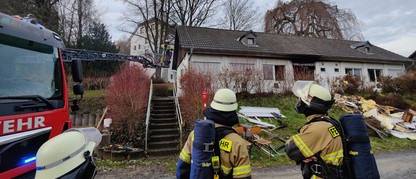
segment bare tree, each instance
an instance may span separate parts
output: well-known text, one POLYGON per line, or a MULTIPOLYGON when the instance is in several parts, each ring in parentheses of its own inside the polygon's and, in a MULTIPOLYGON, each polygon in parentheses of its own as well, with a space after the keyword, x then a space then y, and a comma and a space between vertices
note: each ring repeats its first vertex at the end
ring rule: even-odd
POLYGON ((163 40, 167 39, 169 34, 169 20, 171 12, 172 6, 172 0, 122 0, 127 4, 134 8, 132 15, 125 16, 124 18, 127 22, 132 23, 136 26, 144 26, 146 36, 142 36, 133 31, 126 31, 133 35, 139 36, 149 41, 150 46, 152 53, 158 53, 163 40))
POLYGON ((116 45, 119 50, 120 55, 121 54, 130 55, 130 40, 127 36, 123 34, 120 38, 120 39, 116 41, 116 45))
POLYGON ((178 24, 186 26, 196 26, 198 27, 206 23, 206 21, 212 17, 215 4, 218 0, 173 0, 173 7, 174 17, 171 19, 177 24, 178 24))
POLYGON ((332 5, 326 0, 293 0, 286 3, 281 0, 278 0, 277 7, 272 10, 267 12, 265 18, 265 33, 288 34, 300 36, 305 36, 325 38, 357 40, 362 40, 363 38, 358 20, 352 12, 348 10, 339 9, 336 5, 332 5))
POLYGON ((52 30, 57 31, 59 27, 58 20, 59 19, 58 14, 56 7, 58 0, 0 0, 0 12, 5 13, 11 15, 19 15, 23 17, 29 14, 33 14, 36 18, 38 22, 47 28, 52 30))
POLYGON ((224 17, 221 19, 222 23, 222 26, 228 29, 233 30, 249 30, 253 28, 253 26, 257 24, 259 20, 256 11, 253 6, 253 2, 250 0, 225 0, 223 6, 224 17))
POLYGON ((98 12, 95 8, 93 0, 61 0, 57 3, 57 7, 60 19, 60 27, 59 31, 60 31, 64 40, 68 46, 74 46, 79 44, 77 43, 85 33, 88 28, 94 21, 98 21, 98 12))

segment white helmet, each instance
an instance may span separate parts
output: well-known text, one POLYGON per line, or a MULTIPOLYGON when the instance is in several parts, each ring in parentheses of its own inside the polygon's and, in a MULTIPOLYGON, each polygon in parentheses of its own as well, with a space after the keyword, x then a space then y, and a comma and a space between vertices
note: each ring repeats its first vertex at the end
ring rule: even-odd
POLYGON ((220 111, 228 112, 237 110, 238 105, 237 102, 235 93, 232 90, 228 89, 220 89, 215 93, 214 98, 210 105, 213 109, 220 111))
POLYGON ((316 82, 312 81, 296 81, 293 87, 292 86, 292 91, 300 100, 297 105, 296 108, 298 110, 300 105, 301 105, 300 101, 301 101, 305 104, 307 108, 312 109, 319 113, 325 113, 331 108, 334 101, 328 89, 325 88, 317 84, 316 82))
POLYGON ((63 176, 68 173, 72 170, 83 164, 88 165, 91 160, 91 156, 94 149, 101 141, 101 135, 99 131, 95 128, 91 127, 83 128, 70 129, 63 133, 49 140, 42 145, 39 149, 36 156, 36 178, 57 178, 63 176))

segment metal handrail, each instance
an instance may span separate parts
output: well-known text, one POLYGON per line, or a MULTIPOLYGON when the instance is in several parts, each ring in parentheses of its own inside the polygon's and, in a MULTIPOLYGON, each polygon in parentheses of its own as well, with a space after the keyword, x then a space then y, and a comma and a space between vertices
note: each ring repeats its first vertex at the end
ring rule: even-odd
POLYGON ((151 81, 149 95, 148 100, 149 98, 148 103, 146 118, 146 125, 145 142, 145 155, 147 155, 148 144, 147 146, 148 133, 150 114, 151 104, 152 96, 153 84, 151 79, 151 81))
POLYGON ((181 149, 183 147, 182 136, 182 127, 183 123, 182 118, 180 107, 180 106, 177 94, 177 91, 176 87, 177 89, 176 80, 176 75, 175 77, 175 82, 172 84, 174 85, 173 90, 173 95, 175 99, 175 103, 177 116, 179 128, 180 134, 180 145, 181 149))

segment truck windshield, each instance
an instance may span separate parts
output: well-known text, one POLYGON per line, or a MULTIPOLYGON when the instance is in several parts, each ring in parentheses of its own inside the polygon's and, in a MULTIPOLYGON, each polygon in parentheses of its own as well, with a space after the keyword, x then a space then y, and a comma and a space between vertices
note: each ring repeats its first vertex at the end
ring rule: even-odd
POLYGON ((52 98, 62 96, 62 87, 60 74, 61 68, 60 69, 58 49, 54 47, 47 45, 2 34, 0 34, 0 97, 11 97, 33 95, 37 95, 46 98, 52 98))

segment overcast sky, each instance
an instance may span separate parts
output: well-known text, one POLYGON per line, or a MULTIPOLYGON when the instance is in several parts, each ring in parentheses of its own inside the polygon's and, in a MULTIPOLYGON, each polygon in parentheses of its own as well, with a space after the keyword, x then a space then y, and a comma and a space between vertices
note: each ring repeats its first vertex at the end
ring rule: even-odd
MULTIPOLYGON (((377 46, 407 57, 416 50, 416 0, 331 0, 332 3, 343 9, 350 9, 363 24, 362 32, 365 39, 377 46)), ((122 19, 123 14, 129 10, 121 0, 95 0, 95 3, 102 13, 102 17, 101 19, 107 26, 113 40, 117 40, 121 38, 123 34, 128 37, 129 35, 120 31, 120 29, 133 28, 124 23, 122 19)), ((277 0, 252 0, 256 3, 254 5, 263 15, 268 10, 272 9, 276 4, 277 0)), ((260 26, 254 31, 258 31, 262 30, 260 26)))

